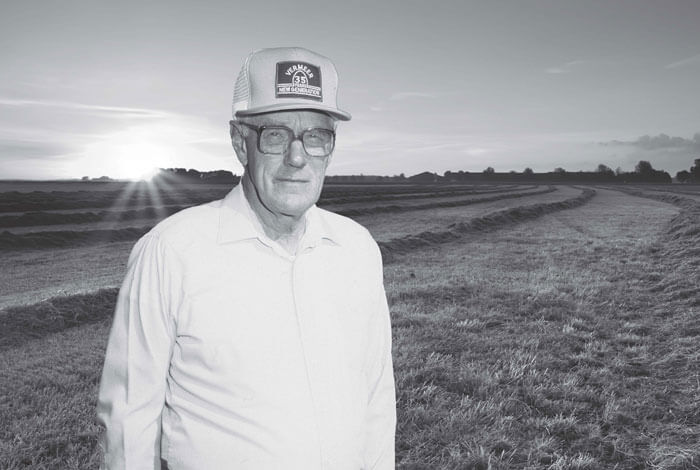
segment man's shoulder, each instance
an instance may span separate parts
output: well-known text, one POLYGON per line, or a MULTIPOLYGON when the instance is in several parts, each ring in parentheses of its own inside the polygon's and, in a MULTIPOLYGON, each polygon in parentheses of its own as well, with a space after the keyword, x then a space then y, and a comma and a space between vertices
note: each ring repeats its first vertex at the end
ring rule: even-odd
POLYGON ((216 200, 207 203, 187 208, 180 211, 164 219, 151 229, 148 235, 157 237, 167 244, 175 248, 182 248, 198 241, 205 241, 209 239, 215 239, 219 221, 219 211, 222 200, 216 200))

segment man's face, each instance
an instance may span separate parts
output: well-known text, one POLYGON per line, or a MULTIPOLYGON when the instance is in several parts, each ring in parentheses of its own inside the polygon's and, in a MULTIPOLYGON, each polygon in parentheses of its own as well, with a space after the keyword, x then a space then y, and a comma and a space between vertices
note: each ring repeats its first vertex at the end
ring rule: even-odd
MULTIPOLYGON (((259 200, 266 209, 275 214, 294 216, 300 216, 319 199, 326 169, 331 157, 316 157, 307 154, 301 141, 296 139, 290 144, 287 152, 280 154, 271 154, 261 153, 258 147, 258 133, 249 127, 238 124, 238 128, 244 135, 244 148, 237 150, 238 157, 245 169, 246 176, 254 188, 259 200)), ((269 113, 248 117, 240 120, 255 126, 285 126, 293 130, 296 135, 300 135, 304 130, 311 128, 320 128, 334 130, 334 119, 324 113, 307 110, 294 110, 269 113)))

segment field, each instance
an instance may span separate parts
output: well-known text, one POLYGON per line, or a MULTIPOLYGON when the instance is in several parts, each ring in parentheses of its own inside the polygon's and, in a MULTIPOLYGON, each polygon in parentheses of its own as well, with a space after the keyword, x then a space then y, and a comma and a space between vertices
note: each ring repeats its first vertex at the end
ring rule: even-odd
MULTIPOLYGON (((395 185, 335 185, 326 188, 318 205, 349 216, 366 226, 380 244, 385 262, 385 281, 392 317, 394 363, 398 398, 397 467, 403 469, 700 469, 700 187, 691 185, 598 187, 491 185, 457 186, 395 185)), ((96 468, 101 454, 96 445, 100 430, 94 416, 96 394, 113 306, 131 245, 159 219, 179 209, 225 195, 229 187, 162 188, 157 196, 144 185, 69 183, 0 183, 0 254, 4 264, 0 277, 0 423, 0 468, 96 468)))

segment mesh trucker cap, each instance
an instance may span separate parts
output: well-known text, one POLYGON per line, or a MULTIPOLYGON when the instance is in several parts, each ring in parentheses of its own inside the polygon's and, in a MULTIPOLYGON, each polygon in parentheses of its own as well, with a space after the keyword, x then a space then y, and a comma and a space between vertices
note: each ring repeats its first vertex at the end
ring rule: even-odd
POLYGON ((349 121, 352 115, 338 108, 336 99, 338 80, 336 68, 330 59, 307 49, 296 47, 260 49, 248 55, 242 67, 235 84, 233 102, 233 117, 249 116, 266 112, 299 109, 309 109, 323 111, 340 120, 349 121))

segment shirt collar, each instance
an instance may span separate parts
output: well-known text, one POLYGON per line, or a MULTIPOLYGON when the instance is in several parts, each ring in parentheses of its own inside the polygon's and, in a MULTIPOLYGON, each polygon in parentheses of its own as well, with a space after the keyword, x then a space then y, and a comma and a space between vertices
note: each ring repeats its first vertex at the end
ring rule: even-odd
MULTIPOLYGON (((256 238, 266 244, 270 239, 265 235, 260 223, 248 202, 243 191, 242 184, 237 184, 226 196, 221 202, 217 240, 220 244, 256 238)), ((327 242, 339 245, 339 239, 325 219, 317 206, 313 205, 305 214, 306 228, 300 244, 300 249, 311 247, 327 242)))

